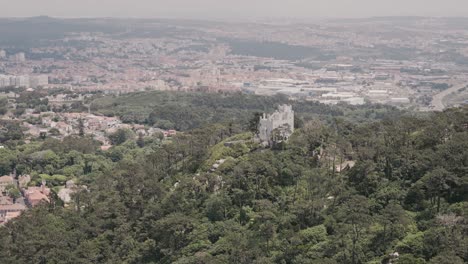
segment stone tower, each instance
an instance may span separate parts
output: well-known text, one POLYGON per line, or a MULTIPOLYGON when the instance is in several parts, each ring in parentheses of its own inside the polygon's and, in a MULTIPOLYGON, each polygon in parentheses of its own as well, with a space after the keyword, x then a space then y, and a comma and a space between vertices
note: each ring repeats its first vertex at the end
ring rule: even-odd
POLYGON ((258 130, 259 132, 258 136, 262 142, 270 142, 272 139, 272 132, 277 128, 286 140, 287 140, 294 131, 294 112, 291 105, 282 105, 273 113, 268 115, 264 114, 260 117, 259 126, 258 130))

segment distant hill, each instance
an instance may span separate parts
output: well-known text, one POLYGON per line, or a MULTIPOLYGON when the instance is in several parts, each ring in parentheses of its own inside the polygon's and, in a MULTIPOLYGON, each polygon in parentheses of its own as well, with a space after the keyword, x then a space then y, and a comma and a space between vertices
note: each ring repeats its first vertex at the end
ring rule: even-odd
POLYGON ((39 41, 43 41, 59 39, 64 37, 71 32, 95 32, 114 33, 122 31, 122 27, 103 19, 57 19, 44 16, 39 17, 25 18, 4 18, 0 19, 0 45, 10 45, 18 47, 24 47, 35 43, 39 41))

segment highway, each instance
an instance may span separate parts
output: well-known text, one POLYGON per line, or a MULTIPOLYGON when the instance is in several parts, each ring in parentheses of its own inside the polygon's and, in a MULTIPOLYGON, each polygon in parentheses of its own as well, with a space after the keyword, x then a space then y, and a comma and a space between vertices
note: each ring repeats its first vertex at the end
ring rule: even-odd
POLYGON ((431 105, 432 110, 436 111, 440 111, 444 110, 446 106, 444 105, 443 100, 445 97, 467 86, 468 84, 468 82, 464 82, 460 84, 457 84, 435 95, 432 100, 431 105))

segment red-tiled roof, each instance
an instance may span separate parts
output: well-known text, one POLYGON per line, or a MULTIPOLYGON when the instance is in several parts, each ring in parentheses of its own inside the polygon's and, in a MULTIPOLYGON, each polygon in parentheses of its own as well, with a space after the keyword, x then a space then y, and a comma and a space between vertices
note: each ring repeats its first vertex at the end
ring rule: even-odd
POLYGON ((26 206, 25 206, 21 204, 14 204, 10 205, 0 205, 0 211, 19 211, 26 210, 26 206))

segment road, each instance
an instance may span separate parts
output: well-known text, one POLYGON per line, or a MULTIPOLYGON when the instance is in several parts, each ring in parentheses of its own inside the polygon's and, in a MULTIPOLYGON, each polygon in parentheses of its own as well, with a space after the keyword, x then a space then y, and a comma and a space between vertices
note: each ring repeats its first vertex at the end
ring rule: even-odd
POLYGON ((445 109, 445 106, 443 102, 443 99, 450 94, 451 94, 467 86, 468 82, 464 82, 461 84, 457 84, 435 95, 432 100, 431 105, 432 110, 437 111, 441 111, 445 109))

